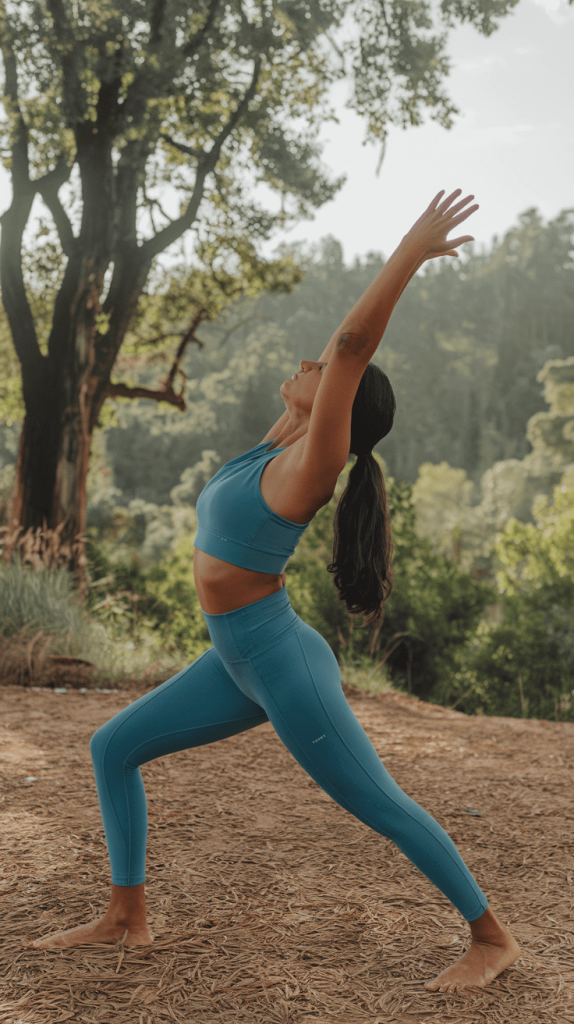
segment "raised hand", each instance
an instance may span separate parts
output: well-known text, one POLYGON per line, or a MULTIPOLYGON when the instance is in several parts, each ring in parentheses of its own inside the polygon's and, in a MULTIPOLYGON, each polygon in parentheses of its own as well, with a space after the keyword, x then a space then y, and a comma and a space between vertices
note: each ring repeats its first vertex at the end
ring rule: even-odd
POLYGON ((470 195, 454 205, 450 205, 461 195, 461 189, 457 189, 448 197, 441 202, 445 189, 438 193, 404 238, 402 243, 413 246, 420 253, 419 266, 426 260, 443 255, 457 256, 456 247, 468 241, 474 240, 474 236, 464 235, 450 240, 446 237, 457 225, 466 219, 479 208, 478 203, 464 209, 474 196, 470 195))

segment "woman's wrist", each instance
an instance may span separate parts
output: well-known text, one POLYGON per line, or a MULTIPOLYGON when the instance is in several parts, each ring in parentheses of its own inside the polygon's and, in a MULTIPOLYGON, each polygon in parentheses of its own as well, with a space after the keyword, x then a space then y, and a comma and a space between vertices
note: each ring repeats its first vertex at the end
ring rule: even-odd
POLYGON ((421 265, 424 261, 427 254, 427 248, 421 241, 411 236, 409 231, 402 239, 397 248, 396 253, 400 253, 408 258, 411 258, 414 264, 421 265))

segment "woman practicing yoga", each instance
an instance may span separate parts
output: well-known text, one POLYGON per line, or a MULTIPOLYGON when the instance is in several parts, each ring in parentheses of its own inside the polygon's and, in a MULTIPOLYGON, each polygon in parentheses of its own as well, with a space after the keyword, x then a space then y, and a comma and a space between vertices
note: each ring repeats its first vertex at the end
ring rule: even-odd
POLYGON ((336 802, 379 834, 390 839, 444 893, 470 924, 471 942, 462 957, 425 985, 434 991, 485 985, 517 959, 520 949, 504 925, 497 919, 450 838, 435 820, 403 792, 388 773, 343 695, 337 662, 327 642, 292 611, 285 587, 285 564, 315 513, 330 500, 350 452, 357 457, 336 514, 332 572, 341 597, 351 612, 362 612, 368 622, 379 620, 392 587, 390 524, 384 482, 371 448, 391 430, 396 402, 387 376, 371 362, 397 300, 411 277, 426 259, 456 254, 455 247, 473 238, 467 235, 448 241, 447 234, 478 208, 457 190, 445 199, 440 191, 339 327, 318 361, 301 361, 301 369, 280 387, 286 410, 259 445, 223 466, 207 484, 198 501, 194 564, 196 587, 214 646, 168 681, 128 706, 94 733, 90 745, 112 872, 110 907, 100 919, 35 941, 36 947, 55 948, 94 943, 149 944, 153 939, 146 922, 144 886, 147 825, 146 797, 139 766, 167 754, 216 741, 270 721, 282 742, 305 770, 336 802))

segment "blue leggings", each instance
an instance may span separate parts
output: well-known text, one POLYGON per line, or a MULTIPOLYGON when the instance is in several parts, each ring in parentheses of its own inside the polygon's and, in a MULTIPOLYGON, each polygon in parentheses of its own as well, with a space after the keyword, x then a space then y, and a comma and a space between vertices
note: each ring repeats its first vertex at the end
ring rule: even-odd
POLYGON ((343 808, 381 835, 388 838, 447 896, 469 922, 480 917, 489 904, 451 840, 437 822, 401 790, 386 770, 343 694, 337 662, 327 642, 293 612, 285 588, 266 598, 226 614, 205 616, 214 647, 166 682, 126 707, 94 733, 90 745, 114 885, 133 886, 144 882, 147 828, 147 807, 140 765, 167 754, 205 744, 245 731, 269 720, 283 743, 307 773, 343 808))

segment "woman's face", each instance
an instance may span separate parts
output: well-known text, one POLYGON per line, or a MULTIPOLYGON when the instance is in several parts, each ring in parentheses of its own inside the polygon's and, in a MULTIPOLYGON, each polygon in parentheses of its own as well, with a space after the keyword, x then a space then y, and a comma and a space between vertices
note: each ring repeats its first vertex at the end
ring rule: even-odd
POLYGON ((309 415, 311 411, 316 393, 321 380, 322 373, 328 362, 302 360, 300 370, 282 384, 280 390, 282 396, 289 411, 296 411, 309 415))

